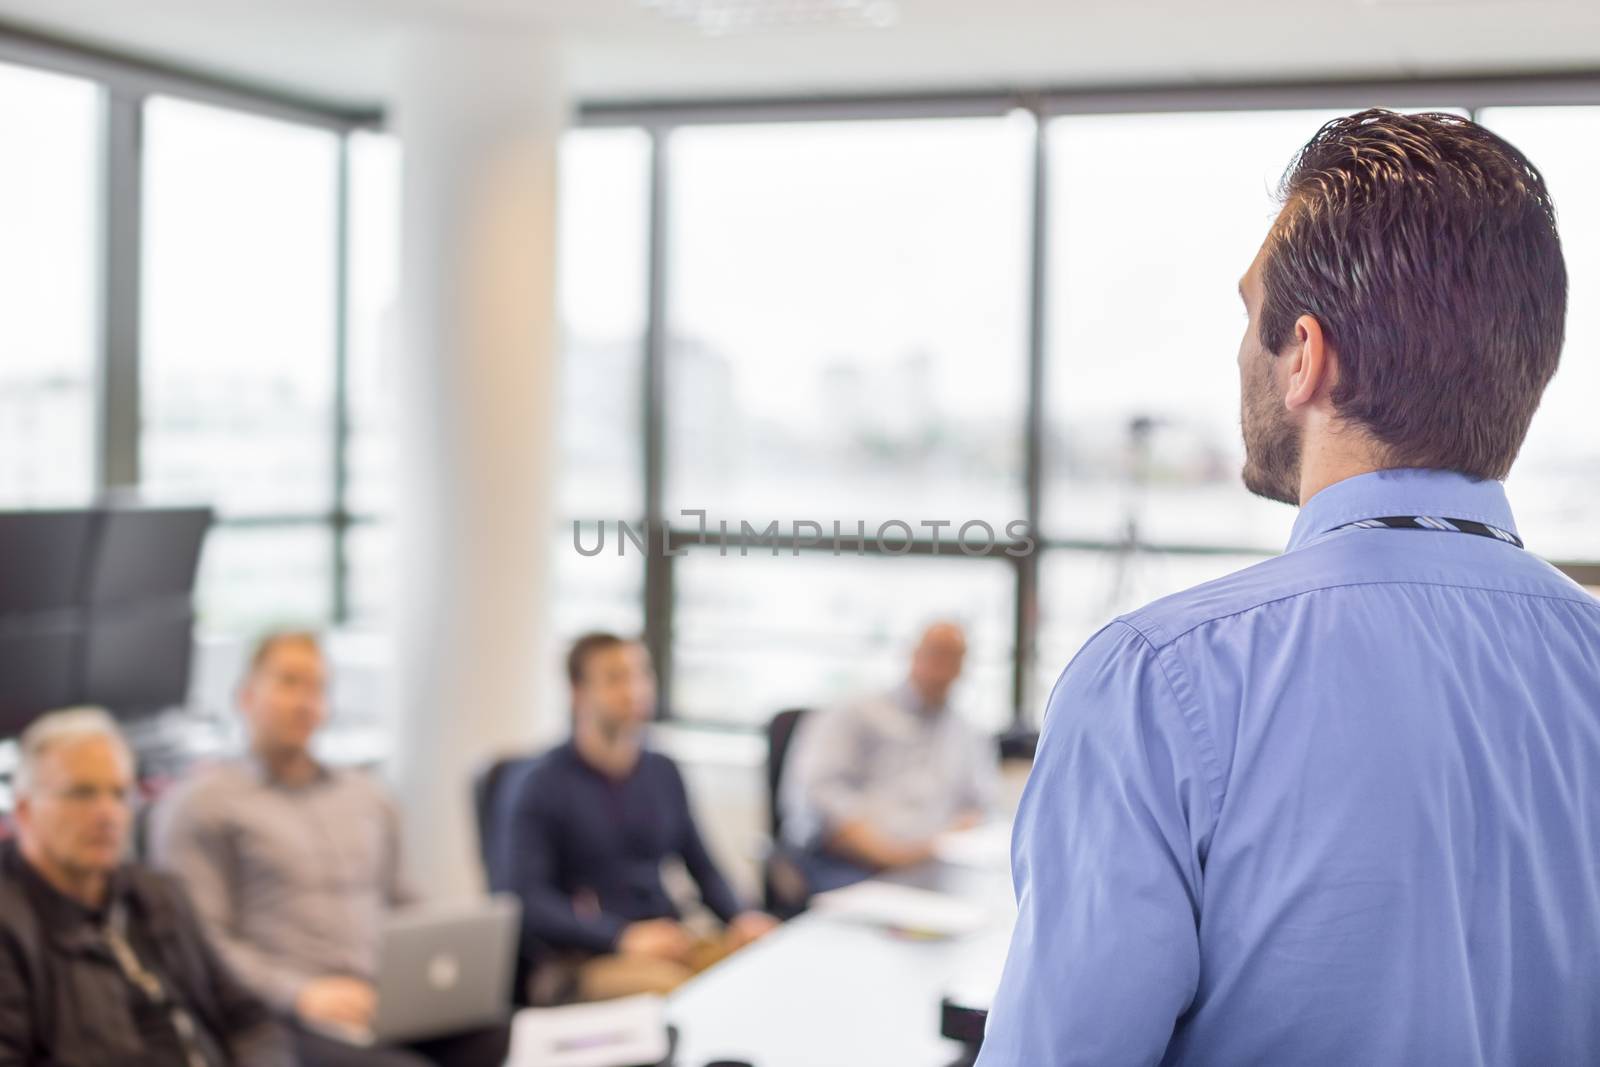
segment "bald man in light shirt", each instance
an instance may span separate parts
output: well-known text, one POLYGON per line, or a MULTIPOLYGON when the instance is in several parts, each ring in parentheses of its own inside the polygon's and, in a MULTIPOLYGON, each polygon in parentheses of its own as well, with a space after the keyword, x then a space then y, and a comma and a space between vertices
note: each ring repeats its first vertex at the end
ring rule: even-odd
POLYGON ((998 754, 993 740, 973 728, 949 707, 949 695, 963 668, 967 643, 960 625, 940 621, 925 629, 914 651, 907 680, 896 688, 814 714, 800 725, 782 787, 784 838, 812 893, 860 881, 878 872, 912 866, 933 859, 935 839, 944 832, 977 825, 993 805, 998 777, 998 754))

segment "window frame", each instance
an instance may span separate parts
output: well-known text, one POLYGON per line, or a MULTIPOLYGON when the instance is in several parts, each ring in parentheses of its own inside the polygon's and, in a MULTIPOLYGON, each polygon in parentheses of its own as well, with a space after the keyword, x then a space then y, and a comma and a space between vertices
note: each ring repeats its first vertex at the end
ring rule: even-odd
MULTIPOLYGON (((642 357, 645 365, 641 433, 647 549, 644 588, 645 640, 655 660, 663 715, 672 718, 674 555, 698 542, 699 529, 676 521, 664 511, 670 248, 669 190, 672 179, 668 143, 675 129, 695 126, 994 117, 1021 110, 1033 117, 1033 152, 1026 345, 1026 393, 1023 412, 1025 517, 1037 542, 1034 552, 1011 557, 1016 585, 1012 670, 1013 730, 1036 728, 1043 694, 1036 692, 1041 561, 1051 551, 1090 551, 1109 555, 1129 550, 1120 542, 1055 536, 1041 526, 1046 392, 1050 185, 1049 178, 1049 123, 1060 116, 1087 115, 1361 108, 1379 101, 1390 107, 1458 107, 1474 119, 1489 106, 1592 106, 1600 103, 1600 75, 1555 75, 1527 77, 1427 78, 1182 87, 1060 89, 1034 93, 965 93, 683 103, 591 103, 579 107, 577 125, 584 128, 625 126, 642 128, 651 138, 647 317, 642 357)), ((1132 550, 1157 554, 1269 558, 1273 553, 1256 546, 1140 542, 1132 550)), ((1583 585, 1600 586, 1600 556, 1593 560, 1557 562, 1557 566, 1583 585)), ((863 547, 867 555, 899 555, 904 549, 897 540, 891 550, 870 538, 863 547)), ((783 549, 816 553, 824 548, 780 537, 783 549)), ((931 542, 913 541, 912 552, 935 551, 931 542)))
MULTIPOLYGON (((643 584, 645 637, 657 661, 662 705, 670 716, 674 609, 672 552, 692 545, 699 531, 663 513, 666 400, 670 173, 668 142, 676 129, 688 126, 993 117, 1021 110, 1032 117, 1025 397, 1018 419, 1023 433, 1025 516, 1037 541, 1035 551, 1016 557, 994 549, 1012 564, 1016 586, 1012 675, 1014 726, 1026 727, 1033 719, 1040 566, 1044 553, 1060 550, 1114 553, 1127 547, 1118 543, 1053 537, 1040 525, 1045 404, 1049 184, 1048 122, 1062 115, 1364 107, 1376 99, 1395 107, 1458 106, 1475 118, 1485 106, 1600 106, 1600 74, 1258 83, 1246 85, 1057 88, 1030 92, 963 92, 689 102, 579 102, 575 127, 637 127, 649 137, 646 327, 638 355, 643 368, 639 455, 643 477, 640 513, 650 537, 643 584)), ((332 625, 351 621, 349 534, 384 517, 353 510, 349 497, 350 394, 349 341, 351 135, 383 130, 383 115, 148 62, 9 28, 0 32, 0 61, 86 78, 102 88, 98 341, 96 391, 95 490, 105 496, 137 490, 139 483, 142 124, 146 98, 160 94, 331 130, 339 135, 335 252, 334 425, 330 455, 335 496, 327 511, 219 519, 220 526, 262 528, 325 527, 332 535, 332 625)), ((1140 545, 1138 549, 1164 553, 1269 556, 1260 548, 1183 544, 1140 545)), ((1582 584, 1600 587, 1600 558, 1557 564, 1582 584)), ((869 540, 862 549, 868 555, 905 551, 869 540)), ((933 551, 932 542, 913 541, 911 552, 933 551)))
POLYGON ((382 128, 381 112, 353 109, 136 60, 44 36, 6 30, 0 33, 0 61, 88 80, 100 90, 98 204, 101 214, 98 254, 98 316, 92 489, 101 498, 136 496, 141 482, 141 327, 145 103, 153 96, 169 97, 329 131, 338 137, 334 247, 334 393, 332 438, 328 458, 333 474, 331 506, 324 510, 216 519, 223 528, 295 528, 317 524, 332 534, 332 624, 349 619, 348 530, 374 517, 353 514, 348 504, 348 332, 350 139, 354 132, 382 128))

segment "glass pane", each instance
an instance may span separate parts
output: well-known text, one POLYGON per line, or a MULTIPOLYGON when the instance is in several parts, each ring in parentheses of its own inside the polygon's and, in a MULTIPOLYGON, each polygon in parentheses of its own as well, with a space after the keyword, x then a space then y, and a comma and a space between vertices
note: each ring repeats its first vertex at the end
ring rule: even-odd
POLYGON ((283 626, 323 626, 331 618, 332 562, 332 535, 328 528, 316 525, 297 526, 215 527, 207 534, 198 580, 198 625, 208 631, 250 632, 283 626))
POLYGON ((1050 536, 1120 541, 1133 523, 1139 541, 1281 549, 1294 519, 1294 509, 1254 498, 1242 487, 1237 354, 1246 319, 1235 289, 1277 213, 1276 183, 1294 154, 1334 112, 1306 112, 1076 116, 1053 120, 1048 133, 1051 192, 1044 522, 1050 536))
POLYGON ((560 163, 559 280, 562 338, 559 506, 561 515, 586 521, 635 519, 643 514, 642 433, 643 343, 646 319, 650 143, 642 130, 578 130, 563 138, 560 163))
POLYGON ((1600 398, 1600 308, 1592 296, 1600 286, 1600 193, 1594 182, 1600 170, 1600 108, 1493 108, 1484 110, 1480 120, 1520 148, 1545 176, 1556 207, 1569 276, 1569 296, 1566 340, 1559 369, 1548 387, 1507 486, 1522 536, 1532 551, 1554 559, 1600 561, 1600 422, 1596 418, 1596 403, 1600 398))
POLYGON ((672 135, 670 320, 667 511, 707 508, 713 520, 904 521, 985 519, 998 525, 1023 516, 1022 461, 1032 120, 1021 115, 1000 119, 685 128, 672 135))
POLYGON ((395 600, 395 533, 393 523, 386 521, 362 522, 350 528, 346 535, 346 550, 350 623, 357 626, 382 624, 388 620, 395 600))
POLYGON ((951 706, 984 728, 999 729, 1010 723, 1015 583, 1014 566, 1001 559, 835 556, 818 553, 773 556, 763 547, 742 558, 699 548, 676 562, 674 713, 682 718, 759 725, 786 706, 822 706, 904 680, 912 646, 925 624, 947 617, 966 625, 970 654, 951 706))
MULTIPOLYGON (((551 624, 557 643, 563 648, 582 633, 594 630, 607 630, 624 635, 640 635, 644 628, 643 591, 644 555, 630 542, 624 544, 624 552, 617 552, 615 521, 606 522, 605 549, 587 557, 574 547, 574 533, 570 522, 555 533, 555 557, 550 578, 553 587, 551 624)), ((578 541, 586 551, 593 551, 600 537, 598 524, 583 524, 578 541)))
MULTIPOLYGON (((615 525, 608 522, 608 550, 590 558, 574 550, 571 525, 553 531, 555 553, 551 572, 553 627, 558 642, 565 642, 588 630, 603 629, 625 634, 638 634, 643 632, 643 556, 629 544, 627 554, 619 558, 614 545, 615 525)), ((352 624, 369 625, 388 621, 396 597, 394 528, 390 522, 370 522, 353 526, 347 539, 350 574, 350 611, 352 624)), ((595 527, 591 523, 581 532, 581 542, 587 549, 595 546, 595 527)))
POLYGON ((394 372, 400 243, 401 148, 398 139, 388 135, 358 132, 349 141, 348 353, 348 507, 357 514, 388 514, 392 509, 394 484, 394 372))
POLYGON ((94 476, 95 357, 99 319, 97 285, 99 91, 92 83, 0 64, 0 141, 13 148, 0 172, 0 366, 0 507, 83 504, 92 493, 94 476))
POLYGON ((145 110, 143 361, 143 472, 145 492, 155 500, 211 501, 227 514, 323 512, 331 508, 335 311, 337 137, 330 132, 171 99, 153 98, 145 110))
POLYGON ((1261 561, 1258 556, 1181 554, 1144 551, 1126 553, 1050 550, 1040 560, 1039 656, 1027 714, 1035 724, 1042 718, 1045 704, 1058 676, 1089 637, 1116 617, 1152 601, 1232 573, 1261 561))

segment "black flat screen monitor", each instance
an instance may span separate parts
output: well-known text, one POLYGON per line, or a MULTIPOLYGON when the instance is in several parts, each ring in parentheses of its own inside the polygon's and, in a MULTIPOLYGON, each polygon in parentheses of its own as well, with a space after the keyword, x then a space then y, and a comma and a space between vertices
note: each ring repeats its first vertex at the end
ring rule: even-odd
POLYGON ((142 718, 185 702, 192 653, 193 587, 210 511, 202 508, 100 508, 69 511, 0 512, 0 737, 15 735, 41 713, 68 705, 98 704, 122 719, 142 718))

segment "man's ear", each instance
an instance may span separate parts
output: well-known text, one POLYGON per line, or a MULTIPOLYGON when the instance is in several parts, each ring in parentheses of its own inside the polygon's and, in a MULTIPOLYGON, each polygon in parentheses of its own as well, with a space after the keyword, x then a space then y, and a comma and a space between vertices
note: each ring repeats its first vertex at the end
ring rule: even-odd
POLYGON ((1288 379, 1285 385, 1285 407, 1292 412, 1310 404, 1335 384, 1337 375, 1336 362, 1319 321, 1312 315, 1301 315, 1294 324, 1294 338, 1284 356, 1288 379))

